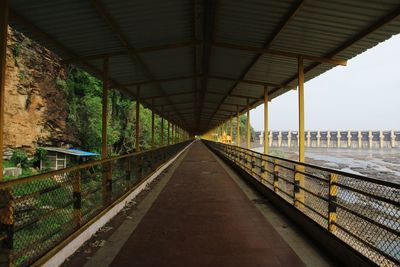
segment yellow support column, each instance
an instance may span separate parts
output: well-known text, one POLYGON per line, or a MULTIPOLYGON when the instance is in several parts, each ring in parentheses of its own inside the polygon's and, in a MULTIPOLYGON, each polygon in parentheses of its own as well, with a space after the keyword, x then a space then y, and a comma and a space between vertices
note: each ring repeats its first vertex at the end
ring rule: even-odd
POLYGON ((249 104, 249 100, 247 97, 247 120, 246 124, 247 132, 246 130, 247 144, 247 149, 250 149, 251 147, 251 141, 250 124, 250 111, 249 104))
POLYGON ((140 88, 138 85, 136 95, 136 118, 135 122, 136 122, 135 134, 136 152, 139 152, 140 150, 140 88))
POLYGON ((264 92, 264 154, 268 154, 269 143, 268 136, 268 89, 265 85, 264 92))
POLYGON ((152 99, 152 108, 151 112, 152 116, 151 133, 151 146, 154 150, 155 146, 155 114, 153 110, 154 106, 154 99, 152 99))
MULTIPOLYGON (((305 157, 305 133, 304 128, 305 130, 304 119, 304 71, 303 58, 298 56, 298 97, 299 119, 299 131, 298 135, 299 145, 299 161, 304 163, 305 157)), ((298 172, 304 172, 305 169, 304 166, 296 165, 296 170, 294 184, 295 182, 294 189, 294 202, 295 206, 299 208, 303 208, 304 198, 304 191, 300 188, 304 186, 304 175, 298 172)))
MULTIPOLYGON (((7 188, 0 191, 1 198, 0 203, 2 207, 0 210, 0 222, 2 226, 4 235, 2 238, 2 245, 0 248, 0 264, 3 266, 12 266, 13 233, 14 231, 14 197, 11 188, 7 188)), ((0 3, 0 181, 3 181, 3 140, 4 118, 4 106, 5 90, 6 68, 6 55, 8 32, 8 0, 2 0, 0 3)))
POLYGON ((237 124, 236 139, 237 144, 235 145, 240 146, 240 121, 239 106, 237 106, 237 124))
POLYGON ((168 118, 167 123, 167 145, 170 145, 170 121, 168 118))
POLYGON ((174 144, 175 132, 175 128, 174 130, 175 127, 173 123, 171 121, 171 144, 174 144))
POLYGON ((4 0, 0 2, 0 181, 4 180, 3 179, 3 140, 4 118, 4 104, 5 90, 6 68, 6 52, 7 48, 8 28, 8 0, 4 0))
POLYGON ((230 117, 230 144, 232 144, 233 138, 233 127, 232 114, 230 117))
MULTIPOLYGON (((108 155, 107 146, 107 128, 108 106, 108 78, 109 60, 106 56, 103 63, 103 81, 102 104, 102 159, 106 159, 108 155)), ((112 172, 110 163, 105 163, 102 167, 102 198, 104 204, 108 204, 111 200, 112 182, 111 177, 112 179, 112 172)))
POLYGON ((108 103, 108 70, 109 60, 106 56, 106 58, 104 58, 103 67, 103 82, 102 103, 102 159, 108 158, 107 157, 107 123, 108 103))
POLYGON ((161 122, 161 129, 160 133, 161 137, 161 146, 165 145, 164 144, 164 118, 162 113, 161 122))

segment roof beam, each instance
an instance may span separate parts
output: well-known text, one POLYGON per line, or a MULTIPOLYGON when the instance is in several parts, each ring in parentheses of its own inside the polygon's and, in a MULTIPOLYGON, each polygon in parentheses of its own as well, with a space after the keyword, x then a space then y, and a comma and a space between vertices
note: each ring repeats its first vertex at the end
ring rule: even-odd
POLYGON ((139 54, 151 52, 157 52, 159 51, 175 49, 187 47, 192 47, 197 45, 201 42, 197 41, 190 41, 186 42, 180 42, 168 44, 157 46, 152 47, 134 48, 126 49, 119 51, 108 53, 96 54, 85 56, 77 56, 68 58, 63 60, 64 63, 72 63, 84 61, 88 60, 92 60, 101 59, 105 57, 111 57, 128 55, 131 53, 139 54))
MULTIPOLYGON (((219 0, 205 0, 204 3, 205 9, 203 13, 203 42, 210 42, 213 43, 215 39, 215 28, 217 21, 217 12, 220 2, 219 0)), ((212 47, 207 45, 203 43, 203 64, 202 71, 203 75, 208 75, 210 69, 211 63, 210 63, 212 55, 212 47)), ((200 92, 199 101, 199 110, 198 115, 200 121, 200 113, 201 115, 204 100, 205 92, 207 89, 208 81, 207 76, 204 76, 202 80, 202 87, 200 92)), ((199 131, 201 126, 199 125, 199 131)))
MULTIPOLYGON (((193 81, 193 87, 195 91, 194 98, 193 106, 195 110, 199 113, 200 113, 200 106, 198 102, 198 87, 197 78, 195 74, 198 73, 197 69, 198 65, 197 52, 197 45, 195 45, 193 50, 193 72, 194 76, 193 81)), ((197 25, 197 18, 198 14, 197 9, 197 0, 193 0, 192 3, 192 29, 193 39, 197 41, 197 32, 198 34, 197 25)), ((197 126, 199 129, 200 125, 199 117, 197 119, 197 126)))
MULTIPOLYGON (((212 79, 216 79, 230 81, 238 81, 239 83, 243 83, 264 86, 276 87, 288 89, 292 89, 296 87, 296 85, 290 85, 280 84, 268 82, 259 81, 244 79, 239 81, 235 78, 223 76, 213 75, 208 75, 207 78, 212 79)), ((141 85, 152 84, 163 83, 181 80, 186 80, 196 78, 200 78, 205 76, 207 75, 190 75, 188 76, 183 76, 171 78, 150 80, 137 82, 123 84, 123 86, 128 87, 141 85)))
POLYGON ((213 43, 212 45, 216 47, 217 47, 240 50, 244 51, 255 52, 258 54, 267 54, 276 55, 284 57, 295 58, 301 57, 304 59, 321 63, 325 63, 329 64, 346 66, 347 64, 347 60, 338 59, 334 59, 329 57, 321 57, 310 55, 285 51, 266 48, 261 48, 252 46, 240 45, 225 43, 213 43))
MULTIPOLYGON (((158 107, 165 106, 163 107, 170 106, 174 106, 179 105, 190 104, 193 102, 191 101, 184 101, 186 102, 180 102, 176 103, 162 104, 152 106, 154 107, 158 107)), ((244 107, 247 106, 244 104, 239 104, 227 103, 223 103, 223 105, 244 107)), ((208 104, 219 104, 219 102, 205 101, 203 101, 203 103, 208 104)))
MULTIPOLYGON (((248 99, 261 99, 261 97, 249 96, 233 94, 230 94, 229 97, 239 98, 248 99)), ((215 95, 225 96, 225 93, 223 93, 212 91, 207 91, 206 94, 210 94, 215 95)))
MULTIPOLYGON (((187 95, 196 93, 196 91, 189 91, 187 92, 181 92, 177 93, 167 94, 168 97, 176 96, 187 95)), ((152 99, 163 98, 166 96, 162 96, 158 95, 159 96, 150 96, 142 98, 143 99, 152 99)))
MULTIPOLYGON (((300 0, 302 1, 297 1, 296 3, 283 18, 271 36, 267 40, 263 47, 264 48, 270 48, 271 45, 281 32, 286 28, 290 21, 299 11, 303 5, 305 1, 306 0, 300 0)), ((244 70, 239 77, 233 86, 232 86, 227 95, 229 95, 236 87, 239 83, 240 80, 244 80, 246 75, 257 62, 261 57, 263 55, 262 53, 258 53, 244 70)), ((221 103, 217 108, 215 112, 216 113, 221 104, 224 102, 227 97, 226 95, 221 101, 221 103)))

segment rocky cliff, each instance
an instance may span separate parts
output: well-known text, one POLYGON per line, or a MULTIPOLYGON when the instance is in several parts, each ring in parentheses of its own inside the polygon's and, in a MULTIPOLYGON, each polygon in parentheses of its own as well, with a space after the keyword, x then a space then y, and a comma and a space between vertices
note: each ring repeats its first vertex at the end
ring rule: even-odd
POLYGON ((80 145, 77 130, 67 124, 68 108, 66 99, 63 90, 57 85, 57 81, 65 79, 66 73, 65 67, 60 64, 60 59, 48 50, 38 45, 23 35, 12 30, 9 30, 10 37, 8 41, 6 78, 5 89, 5 112, 4 145, 6 154, 9 154, 12 149, 21 148, 32 154, 37 146, 51 146, 80 145))

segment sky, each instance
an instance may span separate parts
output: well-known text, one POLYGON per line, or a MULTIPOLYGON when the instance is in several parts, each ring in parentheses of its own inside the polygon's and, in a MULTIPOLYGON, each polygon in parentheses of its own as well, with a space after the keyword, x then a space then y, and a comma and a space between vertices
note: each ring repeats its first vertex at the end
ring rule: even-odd
MULTIPOLYGON (((368 50, 347 62, 347 66, 338 66, 305 83, 305 130, 388 130, 393 129, 400 130, 400 35, 396 35, 390 39, 368 50)), ((293 90, 272 100, 269 104, 269 130, 298 130, 298 113, 297 90, 293 90)), ((263 120, 264 108, 262 104, 250 112, 251 125, 257 130, 264 130, 263 120)))

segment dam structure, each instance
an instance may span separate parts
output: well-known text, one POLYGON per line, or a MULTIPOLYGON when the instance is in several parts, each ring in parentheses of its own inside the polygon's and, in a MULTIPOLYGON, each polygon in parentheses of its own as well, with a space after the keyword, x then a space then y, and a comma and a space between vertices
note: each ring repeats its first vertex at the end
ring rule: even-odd
MULTIPOLYGON (((304 133, 305 147, 310 148, 339 148, 362 149, 381 149, 400 148, 400 131, 392 130, 380 130, 356 131, 350 130, 346 131, 336 130, 332 131, 328 130, 323 131, 315 130, 309 130, 304 133)), ((298 147, 299 145, 298 131, 268 131, 268 137, 269 147, 276 147, 291 148, 298 147)), ((264 138, 264 131, 259 131, 255 133, 255 142, 263 146, 264 138)))

